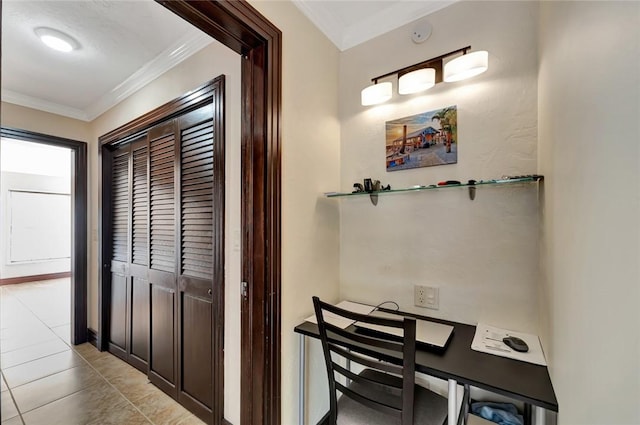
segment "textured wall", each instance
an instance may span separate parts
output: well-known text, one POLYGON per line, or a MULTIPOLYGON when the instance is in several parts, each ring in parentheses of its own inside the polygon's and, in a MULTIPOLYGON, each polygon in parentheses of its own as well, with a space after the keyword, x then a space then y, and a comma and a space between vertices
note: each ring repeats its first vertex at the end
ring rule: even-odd
POLYGON ((640 146, 640 2, 542 2, 540 17, 539 132, 539 167, 547 177, 542 218, 541 259, 542 294, 540 306, 550 370, 560 407, 559 424, 640 424, 640 340, 638 303, 640 299, 640 146))
MULTIPOLYGON (((372 177, 395 187, 432 184, 442 180, 490 179, 507 174, 535 173, 536 169, 537 107, 537 4, 533 2, 460 2, 427 17, 433 26, 432 37, 422 44, 414 44, 410 37, 413 25, 407 25, 342 53, 340 71, 341 141, 341 190, 349 191, 353 182, 372 177), (458 106, 458 164, 389 172, 385 170, 385 121, 450 106, 458 106), (360 106, 360 90, 376 76, 468 45, 489 52, 489 70, 477 78, 457 83, 441 83, 424 94, 400 96, 396 92, 397 79, 392 79, 395 95, 389 103, 374 107, 360 106)), ((515 188, 479 188, 476 201, 470 201, 465 190, 457 189, 381 196, 376 208, 366 198, 341 199, 341 231, 341 298, 375 303, 392 299, 407 310, 469 323, 481 321, 508 328, 537 333, 538 225, 538 195, 536 185, 515 188), (440 310, 426 310, 413 306, 414 284, 440 287, 440 310)))

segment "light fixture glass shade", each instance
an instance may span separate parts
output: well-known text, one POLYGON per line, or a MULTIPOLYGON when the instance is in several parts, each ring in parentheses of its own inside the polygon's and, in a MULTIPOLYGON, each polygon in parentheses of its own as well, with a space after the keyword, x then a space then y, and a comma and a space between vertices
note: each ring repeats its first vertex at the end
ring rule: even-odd
POLYGON ((382 82, 384 83, 375 84, 367 87, 361 91, 361 104, 364 106, 368 106, 383 103, 391 99, 392 95, 392 86, 391 82, 382 82))
POLYGON ((66 52, 70 52, 79 48, 79 44, 76 40, 64 33, 50 28, 40 27, 34 30, 35 34, 39 37, 42 42, 50 48, 59 51, 66 52))
POLYGON ((445 82, 455 82, 470 78, 485 72, 488 68, 488 51, 477 51, 475 52, 466 54, 452 60, 444 65, 444 76, 443 78, 445 82))
POLYGON ((399 77, 398 84, 398 90, 399 94, 403 95, 421 92, 427 90, 435 85, 435 69, 431 68, 427 68, 425 69, 421 69, 410 72, 399 77))

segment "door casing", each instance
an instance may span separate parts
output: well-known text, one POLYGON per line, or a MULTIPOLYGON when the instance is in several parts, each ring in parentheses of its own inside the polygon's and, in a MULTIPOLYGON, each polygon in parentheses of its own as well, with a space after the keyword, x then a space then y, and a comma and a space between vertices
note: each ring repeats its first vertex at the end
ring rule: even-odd
POLYGON ((24 130, 6 127, 0 127, 0 135, 3 137, 70 149, 73 154, 73 171, 71 180, 72 204, 72 218, 71 275, 71 342, 75 345, 87 342, 88 337, 87 316, 87 250, 88 244, 87 221, 87 144, 83 142, 24 130))

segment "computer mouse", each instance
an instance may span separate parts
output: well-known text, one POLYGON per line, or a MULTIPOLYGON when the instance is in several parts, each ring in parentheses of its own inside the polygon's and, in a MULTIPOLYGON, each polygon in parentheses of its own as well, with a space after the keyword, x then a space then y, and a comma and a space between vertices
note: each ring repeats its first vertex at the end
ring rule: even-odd
POLYGON ((511 336, 503 338, 503 342, 508 346, 514 350, 518 352, 527 352, 529 348, 525 341, 517 337, 513 336, 511 336))

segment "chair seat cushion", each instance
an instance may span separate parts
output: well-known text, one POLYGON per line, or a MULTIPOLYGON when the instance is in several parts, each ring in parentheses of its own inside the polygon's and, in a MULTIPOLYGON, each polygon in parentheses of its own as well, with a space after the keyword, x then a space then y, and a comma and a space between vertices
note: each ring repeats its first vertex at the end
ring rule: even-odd
MULTIPOLYGON (((390 425, 401 424, 399 419, 368 407, 354 400, 344 394, 338 402, 338 410, 337 425, 390 425)), ((448 404, 446 398, 416 384, 414 399, 414 425, 441 425, 445 422, 448 412, 448 404)), ((400 393, 392 394, 396 391, 380 385, 363 385, 354 382, 348 387, 361 394, 372 395, 376 394, 378 399, 389 399, 389 404, 393 404, 392 399, 400 393)), ((366 369, 358 375, 368 378, 382 379, 389 382, 394 381, 401 383, 400 378, 370 369, 366 369)))

